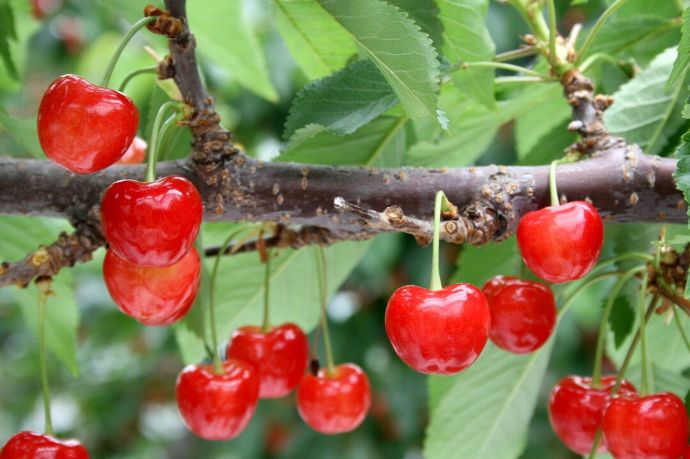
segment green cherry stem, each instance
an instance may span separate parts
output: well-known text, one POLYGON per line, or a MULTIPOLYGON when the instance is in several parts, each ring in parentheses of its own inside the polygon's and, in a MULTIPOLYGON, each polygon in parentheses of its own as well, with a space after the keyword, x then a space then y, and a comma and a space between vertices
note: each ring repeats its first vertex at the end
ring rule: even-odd
POLYGON ((115 52, 107 68, 101 84, 102 87, 107 87, 115 66, 126 46, 132 38, 140 29, 157 20, 156 16, 144 17, 138 21, 128 30, 115 52))
POLYGON ((610 294, 603 311, 595 354, 595 359, 592 380, 592 388, 601 388, 601 380, 602 364, 607 334, 609 317, 614 303, 625 283, 638 273, 646 270, 646 266, 638 266, 624 273, 617 281, 611 289, 610 294))
POLYGON ((556 174, 556 169, 561 160, 555 160, 551 162, 550 167, 549 181, 550 195, 551 206, 555 207, 559 206, 560 202, 558 195, 557 187, 556 174))
POLYGON ((158 74, 158 66, 152 66, 138 69, 133 71, 126 76, 121 83, 118 89, 119 92, 124 92, 124 91, 131 80, 140 75, 149 74, 158 74))
POLYGON ((47 356, 45 338, 46 311, 47 297, 52 293, 50 280, 39 280, 37 284, 39 291, 39 299, 38 303, 39 309, 39 356, 40 374, 44 407, 45 431, 47 435, 53 435, 53 431, 50 401, 51 399, 47 371, 47 356))
POLYGON ((160 128, 156 148, 156 161, 160 161, 166 158, 166 150, 160 151, 166 147, 170 131, 171 131, 172 127, 177 126, 177 122, 181 119, 181 115, 177 113, 167 118, 160 128))
POLYGON ((335 372, 335 368, 329 332, 326 308, 328 298, 326 262, 324 248, 317 244, 316 249, 316 259, 320 290, 321 308, 320 321, 326 357, 327 369, 329 374, 333 374, 335 372))
MULTIPOLYGON (((153 182, 156 178, 156 171, 157 151, 159 142, 158 141, 159 138, 164 115, 169 108, 178 106, 179 102, 167 101, 160 106, 153 123, 151 137, 151 142, 149 146, 145 179, 146 182, 153 182)), ((173 114, 166 122, 166 123, 172 118, 173 120, 176 114, 173 114)))
POLYGON ((272 254, 271 250, 267 250, 266 254, 267 256, 265 265, 264 284, 264 294, 263 313, 262 332, 267 333, 270 329, 270 320, 269 316, 270 310, 269 306, 270 302, 269 300, 270 274, 271 274, 270 265, 272 254))
POLYGON ((443 191, 438 191, 435 196, 434 217, 433 239, 432 252, 432 261, 430 285, 430 290, 440 290, 442 287, 439 268, 439 252, 440 248, 439 245, 440 233, 441 213, 444 202, 448 205, 447 199, 443 191))
POLYGON ((645 311, 646 293, 649 273, 645 270, 643 277, 638 305, 638 311, 640 318, 640 324, 639 328, 640 338, 641 364, 642 373, 641 394, 643 397, 651 393, 648 391, 653 390, 653 376, 648 372, 649 368, 647 339, 646 338, 646 322, 645 311))

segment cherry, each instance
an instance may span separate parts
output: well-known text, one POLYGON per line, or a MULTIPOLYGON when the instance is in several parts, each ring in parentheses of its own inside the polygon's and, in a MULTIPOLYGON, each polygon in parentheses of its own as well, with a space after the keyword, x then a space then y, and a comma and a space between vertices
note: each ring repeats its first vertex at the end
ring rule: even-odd
POLYGON ((626 397, 614 398, 609 402, 603 415, 602 428, 610 453, 617 459, 634 459, 638 458, 653 459, 677 459, 684 454, 688 443, 688 416, 682 400, 673 393, 660 393, 643 397, 626 397))
POLYGON ((550 288, 537 282, 522 280, 506 276, 495 276, 484 285, 483 290, 489 305, 491 316, 491 325, 489 333, 489 337, 496 346, 512 353, 521 354, 532 352, 541 347, 548 339, 552 333, 556 322, 556 308, 554 296, 550 288))
POLYGON ((296 400, 298 412, 305 423, 318 432, 325 434, 333 434, 349 432, 358 427, 367 415, 371 402, 371 391, 368 378, 361 368, 353 364, 342 364, 335 367, 331 374, 326 368, 321 368, 316 376, 310 373, 304 375, 297 391, 297 396, 296 400))
POLYGON ((32 13, 35 18, 40 20, 53 13, 57 11, 61 6, 63 0, 31 0, 31 7, 32 13))
POLYGON ((143 162, 145 158, 146 153, 147 145, 146 141, 137 136, 136 136, 133 141, 127 149, 123 156, 115 164, 138 164, 143 162))
POLYGON ((429 374, 451 374, 459 372, 474 362, 481 352, 488 339, 490 324, 490 313, 486 298, 480 290, 470 284, 460 283, 437 290, 430 290, 416 286, 404 286, 397 289, 389 299, 385 315, 385 326, 388 337, 397 355, 408 365, 419 372, 429 374))
POLYGON ((260 398, 279 398, 285 396, 298 385, 306 369, 308 360, 308 342, 304 332, 296 325, 289 322, 280 326, 271 328, 268 332, 263 332, 259 326, 248 326, 242 327, 235 331, 226 349, 226 357, 231 358, 238 358, 254 365, 260 381, 260 398))
POLYGON ((224 374, 215 373, 213 365, 190 365, 184 368, 177 378, 176 389, 176 398, 179 411, 186 426, 196 435, 207 440, 229 440, 240 434, 249 423, 255 411, 258 402, 259 388, 259 381, 252 365, 239 359, 229 359, 222 363, 224 374))
MULTIPOLYGON (((605 376, 601 378, 601 384, 599 388, 592 387, 592 377, 569 376, 560 380, 554 387, 551 392, 548 405, 549 417, 553 430, 562 442, 570 449, 579 454, 589 454, 597 430, 600 424, 606 404, 610 398, 610 394, 616 380, 616 376, 605 376)), ((633 396, 637 394, 636 388, 628 381, 623 380, 618 394, 633 396)), ((603 438, 598 447, 598 452, 606 452, 606 443, 603 438)))
POLYGON ((16 434, 9 439, 0 452, 0 459, 89 459, 89 454, 85 447, 77 440, 59 440, 47 435, 25 431, 16 434))
POLYGON ((203 207, 199 193, 192 183, 184 177, 170 176, 147 183, 134 180, 120 180, 110 185, 106 190, 101 202, 101 218, 104 234, 112 249, 121 257, 133 263, 151 266, 168 266, 177 262, 187 253, 194 243, 202 220, 203 207))
POLYGON ((690 446, 688 446, 685 451, 684 456, 683 454, 683 459, 690 459, 690 446))
POLYGON ((560 283, 579 279, 588 273, 596 263, 601 251, 603 240, 603 225, 600 215, 592 205, 584 201, 576 201, 562 205, 548 207, 525 214, 520 221, 517 231, 518 246, 525 264, 539 277, 549 282, 560 283))
POLYGON ((46 91, 41 101, 38 113, 37 124, 39 141, 47 157, 74 173, 92 173, 112 165, 124 154, 136 135, 139 119, 138 111, 132 100, 120 92, 94 85, 76 75, 63 75, 55 80, 46 91))
POLYGON ((200 260, 196 249, 192 248, 182 259, 173 265, 165 267, 140 266, 123 259, 112 250, 107 251, 103 267, 103 276, 110 295, 120 310, 145 325, 169 325, 185 315, 195 300, 200 280, 200 260))

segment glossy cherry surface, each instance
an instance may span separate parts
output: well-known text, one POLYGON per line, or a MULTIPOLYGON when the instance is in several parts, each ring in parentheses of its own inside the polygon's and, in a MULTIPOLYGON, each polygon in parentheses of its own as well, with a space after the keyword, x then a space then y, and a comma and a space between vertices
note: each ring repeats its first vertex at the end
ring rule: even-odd
POLYGON ((85 447, 78 441, 73 439, 67 440, 59 440, 47 435, 25 431, 16 434, 9 439, 0 452, 0 459, 89 459, 89 454, 85 447))
POLYGON ((123 155, 115 164, 139 164, 143 162, 145 158, 146 154, 147 144, 144 140, 137 136, 134 139, 123 155))
POLYGON ((230 359, 223 362, 224 374, 216 374, 212 365, 190 365, 184 368, 177 378, 176 389, 176 398, 179 412, 186 426, 196 435, 207 440, 228 440, 237 436, 246 428, 254 413, 258 402, 259 386, 258 378, 251 364, 237 359, 230 359))
MULTIPOLYGON (((570 449, 579 454, 589 454, 591 449, 596 431, 600 424, 606 404, 610 398, 611 390, 615 384, 616 376, 605 376, 601 378, 601 385, 596 389, 592 387, 592 381, 591 377, 569 376, 560 380, 551 391, 548 407, 549 417, 553 430, 562 442, 570 449)), ((624 379, 618 394, 630 396, 635 396, 637 392, 635 387, 624 379)), ((606 441, 602 438, 598 448, 599 452, 606 452, 606 441)))
POLYGON ((38 112, 37 125, 39 141, 47 157, 69 170, 78 173, 93 173, 114 164, 125 152, 136 135, 139 119, 138 111, 132 100, 118 91, 93 85, 77 75, 64 75, 55 80, 44 93, 38 112))
POLYGON ((525 264, 539 277, 549 282, 560 283, 581 278, 593 268, 599 257, 603 242, 603 225, 600 215, 592 205, 584 201, 575 201, 560 206, 548 207, 525 214, 520 221, 517 231, 518 246, 525 264))
POLYGON ((555 325, 557 313, 554 296, 550 288, 540 283, 522 280, 506 276, 496 276, 487 282, 482 290, 486 297, 489 305, 491 316, 491 323, 489 337, 496 346, 507 351, 518 354, 533 352, 542 346, 552 334, 555 325))
POLYGON ((149 183, 132 180, 121 180, 110 185, 105 192, 101 202, 101 218, 104 234, 111 248, 121 257, 133 263, 150 266, 167 266, 177 262, 187 253, 194 243, 202 220, 203 207, 199 193, 193 184, 185 178, 176 176, 168 176, 149 183))
POLYGON ((475 287, 469 284, 459 283, 437 290, 430 290, 416 286, 406 286, 398 288, 389 299, 385 315, 385 326, 388 337, 396 353, 404 362, 417 371, 428 374, 451 374, 459 372, 474 362, 481 352, 488 339, 490 323, 490 311, 484 294, 475 287))
POLYGON ((333 434, 349 432, 358 427, 367 415, 371 402, 371 391, 368 378, 361 368, 353 364, 342 364, 335 367, 333 374, 329 374, 327 369, 321 368, 316 376, 310 373, 304 375, 297 391, 296 403, 299 414, 306 424, 316 431, 326 434, 333 434))
POLYGON ((609 452, 617 459, 677 459, 684 454, 688 443, 688 416, 682 400, 673 393, 660 393, 644 397, 623 397, 611 399, 605 411, 602 422, 602 430, 608 446, 609 452))
POLYGON ((110 249, 106 254, 103 267, 103 276, 110 295, 120 310, 145 325, 168 325, 180 319, 187 313, 194 301, 198 290, 200 278, 200 259, 195 248, 192 248, 182 259, 173 265, 165 267, 140 266, 123 259, 110 249))
POLYGON ((226 356, 243 360, 254 365, 260 381, 260 398, 277 398, 285 396, 298 385, 304 374, 308 361, 308 341, 304 333, 296 324, 287 323, 276 327, 272 327, 266 334, 257 326, 248 326, 242 327, 235 331, 226 349, 226 356))

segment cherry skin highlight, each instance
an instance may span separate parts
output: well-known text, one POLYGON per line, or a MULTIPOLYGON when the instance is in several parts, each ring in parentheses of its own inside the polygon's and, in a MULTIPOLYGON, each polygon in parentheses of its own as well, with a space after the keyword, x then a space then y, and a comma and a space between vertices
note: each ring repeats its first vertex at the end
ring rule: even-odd
POLYGON ((154 267, 137 265, 121 258, 111 249, 107 251, 103 267, 103 276, 110 295, 120 310, 145 325, 159 326, 172 324, 184 316, 192 305, 196 297, 200 281, 200 259, 194 247, 180 261, 168 267, 154 267))
POLYGON ((387 335, 397 355, 408 365, 419 372, 427 374, 454 374, 466 368, 476 360, 488 340, 490 324, 490 311, 484 294, 471 284, 459 283, 435 291, 416 286, 404 286, 397 289, 389 299, 385 314, 385 326, 387 335))
POLYGON ((79 76, 73 75, 63 75, 55 80, 49 87, 44 94, 39 107, 37 122, 37 130, 40 143, 47 157, 56 163, 75 173, 92 173, 103 169, 113 164, 124 154, 136 135, 139 119, 138 111, 132 100, 118 91, 93 85, 79 76))
POLYGON ((216 374, 212 365, 190 365, 184 368, 177 378, 176 389, 176 398, 179 412, 187 428, 201 438, 208 440, 229 440, 239 435, 246 427, 253 416, 258 402, 259 386, 258 378, 251 364, 237 359, 230 359, 223 362, 224 374, 216 374))
POLYGON ((491 316, 491 324, 489 337, 496 346, 504 350, 517 354, 525 354, 539 349, 548 339, 551 335, 555 326, 557 313, 554 296, 550 288, 537 282, 527 281, 505 276, 496 276, 486 283, 483 289, 489 305, 491 316))
POLYGON ((188 252, 194 243, 202 220, 203 208, 200 194, 191 182, 185 178, 176 176, 168 176, 149 183, 132 180, 121 180, 110 185, 106 190, 101 202, 101 220, 104 234, 111 248, 122 258, 136 264, 150 266, 168 266, 177 262, 188 252))
POLYGON ((313 429, 324 434, 335 434, 349 432, 357 428, 365 418, 371 405, 371 391, 368 378, 361 368, 353 364, 342 364, 335 367, 333 374, 329 374, 327 369, 321 368, 316 376, 310 373, 304 375, 297 391, 296 403, 298 411, 303 421, 313 429))
POLYGON ((258 326, 248 326, 242 327, 235 331, 226 349, 226 356, 243 360, 254 365, 260 382, 259 398, 280 398, 292 391, 300 382, 307 366, 309 356, 308 341, 304 333, 296 324, 288 323, 273 328, 264 333, 258 326))
MULTIPOLYGON (((597 428, 600 426, 605 407, 610 398, 611 390, 615 384, 616 376, 605 376, 601 378, 601 388, 592 388, 592 377, 569 376, 560 380, 551 391, 548 406, 549 417, 552 428, 560 440, 571 450, 579 454, 590 454, 597 428)), ((623 380, 618 394, 629 396, 636 396, 637 390, 630 382, 623 380)), ((607 451, 605 438, 602 438, 597 451, 601 453, 607 451)))
POLYGON ((673 393, 660 393, 644 397, 625 397, 615 398, 610 401, 604 413, 602 424, 603 435, 606 440, 610 453, 617 459, 677 459, 684 454, 688 443, 688 417, 682 400, 673 393))
POLYGON ((550 282, 561 283, 578 279, 587 274, 595 265, 599 257, 603 242, 603 225, 600 215, 592 205, 584 201, 576 201, 559 206, 549 207, 526 213, 520 221, 517 231, 518 244, 523 261, 539 277, 550 282))
POLYGON ((144 140, 137 136, 134 139, 123 155, 115 164, 139 164, 143 162, 145 158, 146 154, 147 144, 144 140))
POLYGON ((89 459, 89 454, 85 447, 78 441, 73 439, 67 440, 60 440, 46 435, 25 431, 16 434, 10 438, 0 451, 0 459, 33 459, 37 458, 44 459, 89 459))

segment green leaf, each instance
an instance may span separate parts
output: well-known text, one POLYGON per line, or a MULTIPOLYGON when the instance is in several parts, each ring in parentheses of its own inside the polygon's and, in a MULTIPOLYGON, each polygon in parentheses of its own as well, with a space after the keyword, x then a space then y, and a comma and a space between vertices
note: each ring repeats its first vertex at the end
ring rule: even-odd
MULTIPOLYGON (((673 177, 675 181, 677 189, 682 192, 688 208, 688 214, 690 217, 690 131, 681 137, 681 143, 676 150, 674 156, 678 158, 676 169, 673 173, 673 177)), ((690 220, 688 225, 690 228, 690 220)))
POLYGON ((317 0, 352 37, 360 48, 374 63, 392 87, 406 112, 412 118, 437 117, 436 105, 439 76, 437 54, 429 37, 420 31, 419 27, 397 8, 381 0, 317 0))
POLYGON ((297 132, 292 141, 287 148, 276 160, 283 162, 294 162, 339 165, 362 165, 378 167, 393 167, 401 165, 406 146, 405 117, 398 118, 390 116, 382 116, 361 128, 354 133, 343 137, 334 135, 324 131, 319 126, 309 126, 297 132))
MULTIPOLYGON (((46 313, 46 343, 48 350, 64 364, 73 375, 78 375, 79 369, 77 358, 77 340, 78 310, 70 271, 64 270, 53 279, 53 288, 55 295, 48 298, 46 313)), ((0 260, 18 261, 37 248, 39 244, 48 244, 55 240, 60 230, 67 229, 64 223, 46 219, 3 216, 0 220, 0 260)), ((12 290, 17 301, 22 309, 23 316, 34 333, 38 336, 38 293, 35 287, 32 285, 24 289, 17 288, 12 290)))
MULTIPOLYGON (((495 54, 495 47, 486 25, 488 9, 488 0, 438 0, 440 18, 444 28, 444 39, 443 54, 453 65, 462 62, 492 61, 495 54)), ((453 81, 463 92, 489 108, 495 108, 494 89, 494 70, 490 68, 470 68, 453 71, 451 76, 453 81)))
POLYGON ((421 29, 425 33, 432 39, 436 49, 440 49, 443 42, 443 25, 438 16, 438 7, 435 0, 388 0, 388 2, 396 6, 408 14, 421 29))
MULTIPOLYGON (((547 90, 550 95, 547 100, 520 116, 516 118, 515 131, 516 147, 519 159, 521 160, 528 156, 536 147, 543 148, 544 138, 551 133, 557 128, 561 129, 563 123, 571 118, 571 110, 564 97, 559 97, 562 90, 560 87, 554 85, 547 90)), ((557 151, 553 154, 560 155, 562 151, 557 151)), ((563 130, 567 137, 567 131, 563 130)))
POLYGON ((14 80, 18 80, 18 72, 11 55, 10 46, 10 40, 17 40, 17 33, 15 27, 15 20, 11 5, 9 0, 0 0, 0 57, 4 64, 9 74, 14 80))
POLYGON ((424 457, 428 459, 445 459, 450 457, 480 459, 509 459, 518 457, 526 445, 529 422, 533 413, 553 344, 552 340, 532 354, 516 355, 505 352, 489 344, 474 364, 456 376, 448 377, 433 376, 429 380, 430 420, 424 447, 424 457))
MULTIPOLYGON (((673 372, 653 364, 651 367, 653 373, 654 383, 654 390, 656 393, 663 392, 671 392, 681 396, 690 390, 690 378, 684 375, 680 372, 673 372)), ((641 365, 632 365, 626 374, 626 379, 630 380, 637 388, 641 387, 642 378, 641 371, 641 365)))
POLYGON ((390 86, 372 62, 367 60, 354 63, 333 75, 311 83, 301 90, 293 102, 285 126, 284 138, 289 139, 295 131, 310 124, 317 124, 334 134, 343 135, 351 133, 372 120, 396 104, 398 99, 390 86))
POLYGON ((627 51, 639 44, 643 44, 664 31, 669 30, 675 27, 671 20, 651 15, 644 15, 624 18, 617 18, 608 22, 599 32, 590 49, 589 54, 604 53, 613 55, 617 55, 622 53, 629 54, 634 54, 627 51))
POLYGON ((673 69, 667 83, 667 87, 670 87, 679 82, 682 76, 690 63, 690 7, 683 12, 683 24, 681 30, 682 36, 678 48, 676 61, 674 62, 673 69))
POLYGON ((313 0, 273 0, 273 9, 277 27, 287 46, 297 63, 309 79, 315 79, 323 77, 343 67, 351 57, 357 54, 357 49, 350 35, 342 29, 336 21, 313 0))
POLYGON ((635 310, 629 297, 625 294, 621 294, 615 299, 609 318, 609 326, 613 335, 615 348, 619 350, 625 339, 629 336, 632 331, 635 320, 635 310))
POLYGON ((238 83, 265 99, 273 102, 277 101, 278 96, 270 78, 267 66, 262 49, 244 14, 241 1, 224 1, 220 2, 202 1, 195 1, 187 3, 187 9, 190 26, 194 33, 198 43, 198 50, 201 55, 227 70, 238 83))
POLYGON ((22 118, 14 117, 9 114, 0 106, 0 132, 4 132, 9 136, 32 157, 41 159, 45 157, 41 148, 38 140, 36 122, 35 118, 22 118))
POLYGON ((676 54, 675 49, 669 48, 655 58, 647 68, 619 89, 613 96, 616 102, 604 115, 605 122, 612 134, 622 136, 630 143, 638 143, 648 154, 655 154, 660 152, 667 142, 669 138, 684 122, 680 115, 685 101, 681 96, 683 85, 679 85, 671 91, 666 91, 665 84, 671 71, 676 54))

